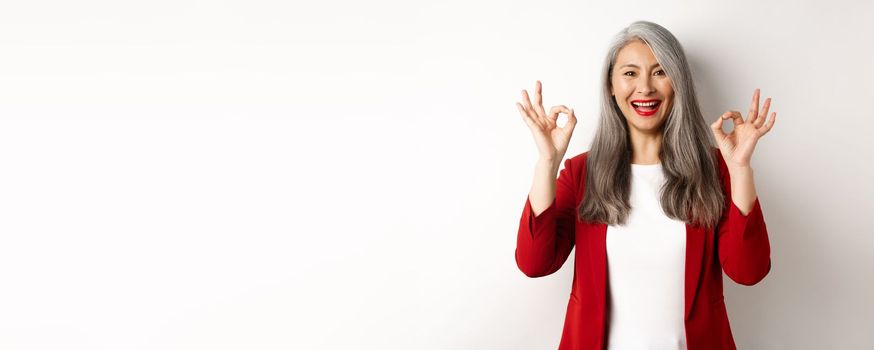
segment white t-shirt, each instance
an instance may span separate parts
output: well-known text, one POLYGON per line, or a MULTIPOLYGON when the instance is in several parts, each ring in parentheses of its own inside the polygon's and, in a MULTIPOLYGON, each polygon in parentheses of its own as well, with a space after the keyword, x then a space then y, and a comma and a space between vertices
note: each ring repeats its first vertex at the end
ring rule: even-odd
POLYGON ((609 299, 608 349, 622 349, 673 350, 686 349, 684 318, 684 282, 686 230, 684 221, 667 218, 660 204, 660 188, 664 181, 661 164, 632 164, 630 203, 631 208, 627 224, 619 226, 608 225, 606 243, 608 265, 609 299))

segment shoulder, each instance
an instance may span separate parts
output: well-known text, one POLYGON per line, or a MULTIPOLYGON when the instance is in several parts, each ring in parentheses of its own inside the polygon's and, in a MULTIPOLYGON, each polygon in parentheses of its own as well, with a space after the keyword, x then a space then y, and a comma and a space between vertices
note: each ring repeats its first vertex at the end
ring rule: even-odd
POLYGON ((569 180, 575 185, 577 195, 576 201, 579 202, 585 187, 585 183, 587 163, 588 151, 573 156, 564 160, 564 168, 562 172, 569 176, 569 180))
POLYGON ((581 169, 579 170, 584 170, 586 165, 588 155, 589 151, 586 151, 571 157, 565 160, 565 164, 570 166, 574 168, 574 170, 581 169))
POLYGON ((564 160, 564 168, 572 174, 575 178, 580 178, 585 176, 587 163, 588 151, 578 154, 564 160))
POLYGON ((576 155, 568 159, 570 161, 573 163, 585 163, 587 157, 589 152, 587 151, 576 155))

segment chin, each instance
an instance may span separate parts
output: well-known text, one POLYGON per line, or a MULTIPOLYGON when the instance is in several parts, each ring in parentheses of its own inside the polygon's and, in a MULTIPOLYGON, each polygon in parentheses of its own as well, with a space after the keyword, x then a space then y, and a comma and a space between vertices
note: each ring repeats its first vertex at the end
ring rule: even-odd
POLYGON ((628 126, 641 131, 649 133, 662 130, 664 124, 665 116, 659 116, 647 117, 645 118, 635 115, 629 120, 626 115, 626 121, 629 125, 628 126))

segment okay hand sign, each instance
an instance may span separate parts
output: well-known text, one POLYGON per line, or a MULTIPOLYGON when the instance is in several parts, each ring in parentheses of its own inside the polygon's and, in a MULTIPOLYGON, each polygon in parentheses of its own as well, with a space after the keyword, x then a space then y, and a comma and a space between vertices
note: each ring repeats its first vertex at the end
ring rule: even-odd
POLYGON ((719 117, 715 122, 711 124, 711 128, 726 164, 730 167, 749 167, 752 154, 758 139, 771 130, 775 120, 776 112, 771 113, 771 117, 766 124, 766 119, 770 106, 771 98, 767 98, 761 111, 759 111, 759 105, 760 89, 755 89, 752 102, 750 105, 748 117, 744 121, 739 111, 728 111, 719 117), (734 128, 730 134, 726 134, 722 129, 723 122, 730 117, 733 121, 734 128))
POLYGON ((536 82, 535 104, 532 105, 526 90, 522 90, 523 102, 525 104, 516 103, 518 110, 534 136, 538 151, 541 159, 557 160, 561 160, 566 152, 575 126, 577 121, 572 110, 563 105, 552 106, 548 115, 547 115, 542 104, 542 88, 540 80, 536 82), (556 121, 560 113, 564 113, 568 115, 568 120, 564 127, 558 129, 556 121))

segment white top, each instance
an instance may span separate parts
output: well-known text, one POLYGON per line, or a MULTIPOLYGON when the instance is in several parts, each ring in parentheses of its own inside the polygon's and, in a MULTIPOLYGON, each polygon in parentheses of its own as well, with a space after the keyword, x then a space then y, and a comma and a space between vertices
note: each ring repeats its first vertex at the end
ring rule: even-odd
POLYGON ((684 222, 666 217, 660 205, 660 188, 664 181, 661 164, 648 165, 631 164, 632 174, 630 201, 631 210, 626 224, 619 226, 608 225, 606 240, 608 263, 609 303, 608 349, 686 350, 684 319, 684 280, 686 231, 684 222))

